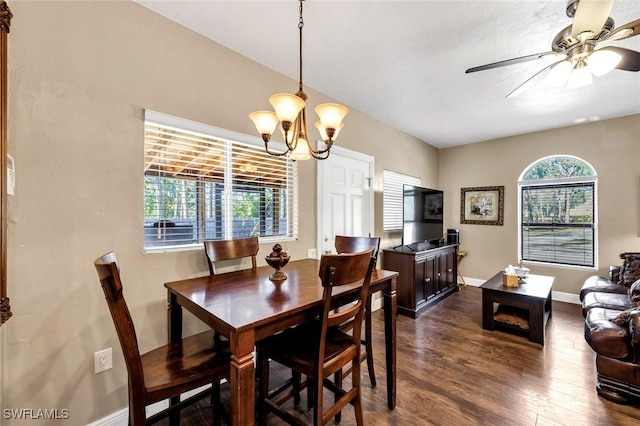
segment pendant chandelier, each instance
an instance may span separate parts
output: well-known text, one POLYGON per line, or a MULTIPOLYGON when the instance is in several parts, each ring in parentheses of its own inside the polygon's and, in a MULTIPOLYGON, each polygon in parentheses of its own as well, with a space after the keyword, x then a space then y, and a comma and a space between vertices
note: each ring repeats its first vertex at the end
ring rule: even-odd
POLYGON ((265 144, 265 149, 268 154, 275 156, 282 156, 290 153, 291 160, 306 160, 312 157, 321 160, 328 158, 332 146, 340 131, 344 125, 342 121, 348 112, 347 108, 339 104, 327 103, 316 106, 315 111, 320 118, 315 124, 324 143, 323 147, 316 149, 309 143, 305 109, 307 97, 303 90, 302 73, 302 32, 304 24, 303 17, 303 0, 299 0, 299 90, 295 95, 284 93, 278 93, 271 96, 268 101, 276 111, 255 111, 248 116, 253 121, 265 144), (272 135, 278 125, 283 135, 287 150, 280 152, 275 152, 269 149, 269 144, 272 135))

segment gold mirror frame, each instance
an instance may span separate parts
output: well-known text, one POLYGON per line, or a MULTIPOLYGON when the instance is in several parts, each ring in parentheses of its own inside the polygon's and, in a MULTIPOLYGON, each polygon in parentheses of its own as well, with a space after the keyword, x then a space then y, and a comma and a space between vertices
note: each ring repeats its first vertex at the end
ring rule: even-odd
POLYGON ((7 64, 8 34, 10 30, 10 23, 13 16, 5 0, 0 2, 0 324, 4 324, 12 315, 9 298, 7 294, 7 123, 7 85, 8 69, 7 64))

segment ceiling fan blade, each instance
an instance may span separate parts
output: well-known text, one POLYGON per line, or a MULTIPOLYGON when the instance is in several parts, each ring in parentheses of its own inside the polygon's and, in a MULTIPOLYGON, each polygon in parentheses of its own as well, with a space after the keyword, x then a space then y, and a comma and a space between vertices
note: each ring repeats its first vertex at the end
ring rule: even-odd
POLYGON ((560 52, 549 51, 551 52, 547 52, 529 55, 510 59, 496 62, 488 64, 467 69, 464 73, 470 73, 490 69, 506 66, 539 59, 543 57, 550 56, 555 56, 560 52))
POLYGON ((535 74, 520 85, 506 96, 506 98, 511 98, 515 97, 519 95, 535 84, 539 80, 546 75, 545 71, 548 71, 549 69, 563 61, 558 61, 542 69, 535 74))
POLYGON ((640 71, 640 52, 634 50, 618 47, 612 46, 608 46, 598 50, 603 50, 612 51, 619 54, 622 58, 619 64, 615 68, 617 69, 636 72, 640 71))
POLYGON ((600 33, 610 13, 614 0, 579 0, 572 26, 571 35, 579 39, 579 34, 586 32, 590 32, 594 35, 600 33))
POLYGON ((640 19, 633 21, 614 29, 604 41, 611 41, 620 40, 638 35, 640 32, 640 19))

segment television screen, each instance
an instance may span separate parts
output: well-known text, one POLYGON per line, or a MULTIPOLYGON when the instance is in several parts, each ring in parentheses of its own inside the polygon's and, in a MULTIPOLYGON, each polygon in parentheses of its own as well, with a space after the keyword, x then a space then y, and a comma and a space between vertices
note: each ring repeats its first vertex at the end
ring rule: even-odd
POLYGON ((402 244, 406 245, 415 243, 428 242, 442 239, 444 234, 443 229, 443 191, 415 186, 409 185, 403 185, 403 229, 402 244))

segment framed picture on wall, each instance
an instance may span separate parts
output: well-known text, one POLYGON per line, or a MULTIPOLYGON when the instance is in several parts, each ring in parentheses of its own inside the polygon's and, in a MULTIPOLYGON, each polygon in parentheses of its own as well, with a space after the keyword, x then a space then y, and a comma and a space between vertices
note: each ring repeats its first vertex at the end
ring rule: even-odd
POLYGON ((493 186, 489 187, 477 187, 461 188, 460 220, 461 224, 497 225, 502 226, 503 222, 504 198, 504 186, 493 186))

